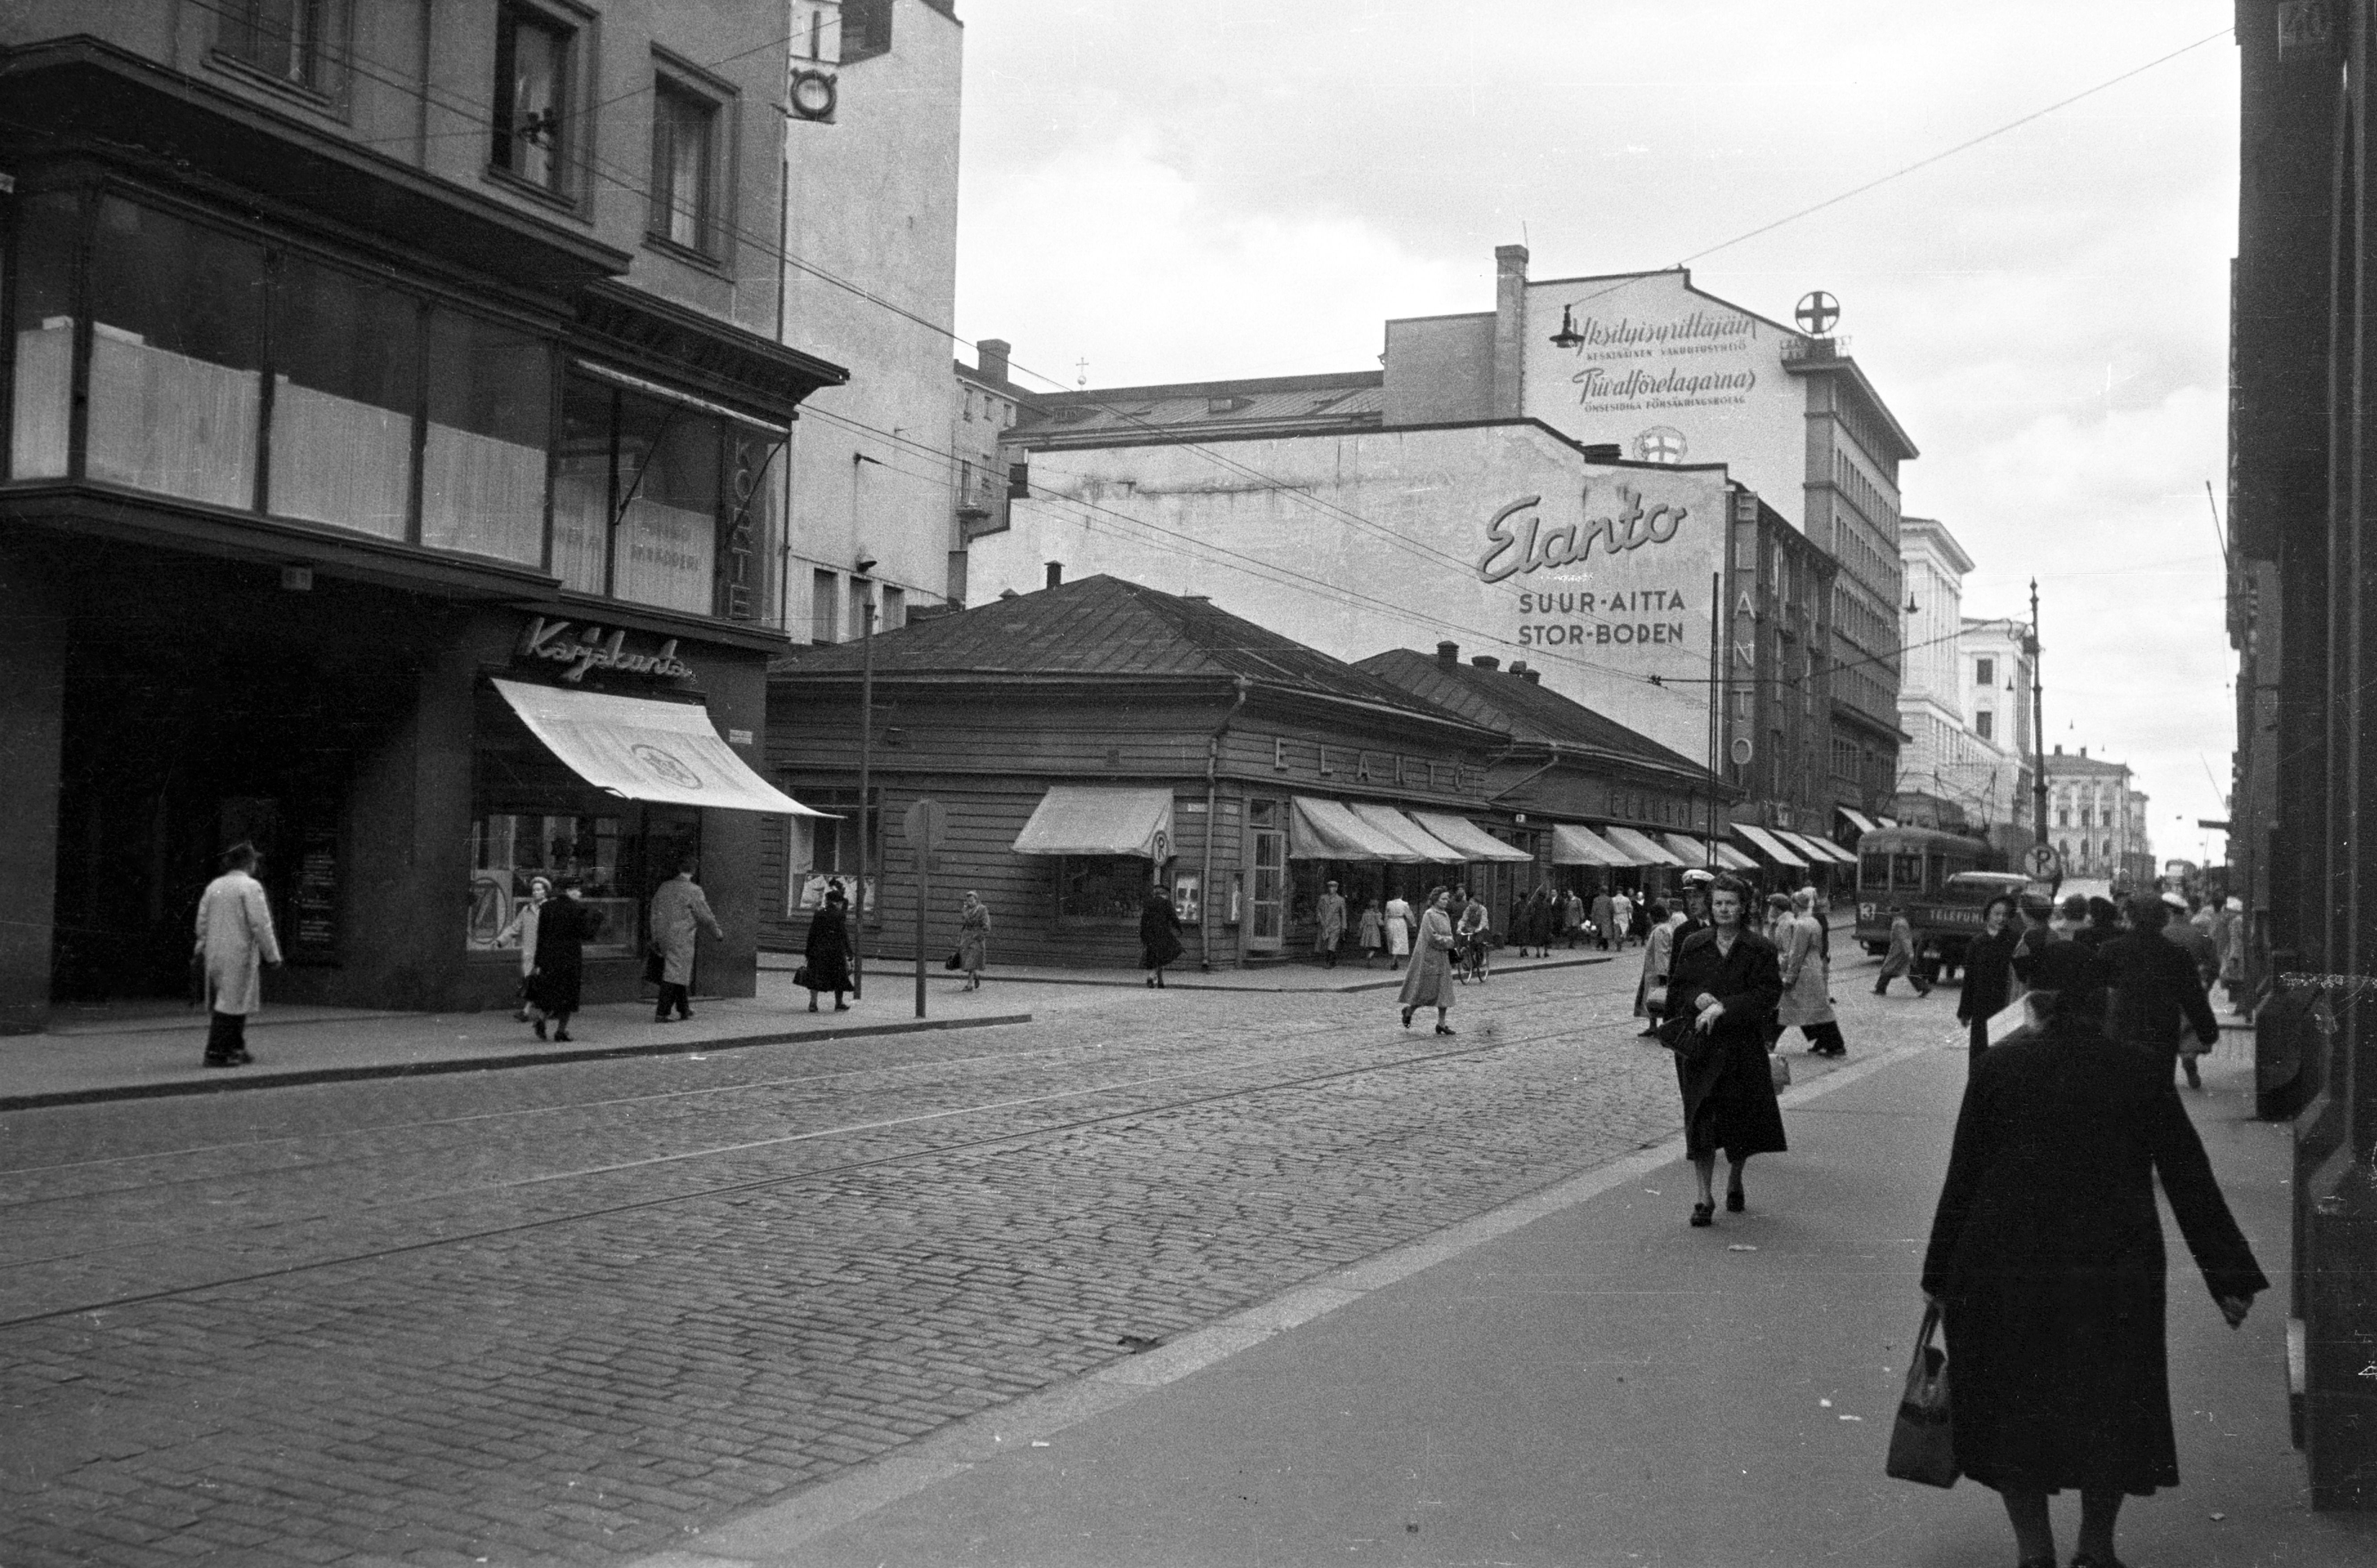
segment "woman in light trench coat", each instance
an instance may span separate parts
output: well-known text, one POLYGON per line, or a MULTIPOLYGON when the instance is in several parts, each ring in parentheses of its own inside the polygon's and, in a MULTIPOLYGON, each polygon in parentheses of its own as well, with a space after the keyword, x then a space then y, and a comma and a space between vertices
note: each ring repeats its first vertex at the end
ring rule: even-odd
POLYGON ((204 992, 209 1013, 209 1030, 203 1063, 209 1067, 245 1064, 251 1058, 244 1044, 246 1017, 260 1009, 260 967, 267 964, 279 967, 281 957, 264 889, 252 873, 259 858, 252 846, 243 841, 224 854, 224 872, 207 887, 197 909, 194 959, 203 969, 204 992))
POLYGON ((1776 1035, 1792 1027, 1799 1027, 1812 1054, 1842 1058, 1847 1051, 1829 996, 1828 966, 1823 955, 1823 931, 1814 913, 1814 889, 1803 888, 1793 896, 1794 912, 1778 925, 1780 967, 1785 990, 1777 1010, 1776 1035))

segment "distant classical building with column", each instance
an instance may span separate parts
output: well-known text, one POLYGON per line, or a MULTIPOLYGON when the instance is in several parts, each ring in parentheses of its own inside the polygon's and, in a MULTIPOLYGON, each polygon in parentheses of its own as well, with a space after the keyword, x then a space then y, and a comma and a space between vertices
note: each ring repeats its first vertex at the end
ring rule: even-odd
POLYGON ((2090 756, 2085 746, 2069 754, 2059 745, 2044 760, 2049 797, 2049 840, 2060 850, 2067 875, 2093 879, 2124 878, 2141 887, 2150 885, 2157 871, 2146 826, 2147 795, 2131 787, 2132 773, 2126 765, 2090 756))
POLYGON ((2029 731, 2025 707, 2001 688, 2011 680, 2027 683, 2028 659, 2011 621, 1968 621, 1961 611, 1961 579, 1975 564, 1947 528, 1936 519, 1905 517, 1899 534, 1906 581, 1905 637, 1899 697, 1900 728, 1912 737, 1900 754, 1897 790, 1900 797, 1929 797, 1954 806, 1966 825, 1988 830, 1992 843, 2013 853, 2029 841, 2026 803, 2031 782, 2024 748, 2029 731))

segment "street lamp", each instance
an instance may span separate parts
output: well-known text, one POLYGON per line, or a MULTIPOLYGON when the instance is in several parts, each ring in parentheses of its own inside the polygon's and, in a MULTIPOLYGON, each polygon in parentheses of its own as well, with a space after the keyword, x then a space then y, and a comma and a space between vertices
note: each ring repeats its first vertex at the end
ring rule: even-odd
POLYGON ((2030 628, 2024 646, 2032 664, 2033 676, 2032 688, 2034 750, 2035 843, 2044 846, 2048 841, 2048 782, 2046 774, 2037 588, 2036 578, 2030 580, 2030 628))

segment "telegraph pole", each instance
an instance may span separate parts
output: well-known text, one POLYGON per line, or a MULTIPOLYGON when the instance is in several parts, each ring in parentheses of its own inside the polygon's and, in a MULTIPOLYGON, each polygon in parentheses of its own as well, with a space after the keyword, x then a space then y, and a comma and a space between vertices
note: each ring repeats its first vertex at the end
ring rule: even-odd
POLYGON ((2034 778, 2035 843, 2044 846, 2049 842, 2048 819, 2048 784, 2045 767, 2045 746, 2043 722, 2043 688, 2040 672, 2040 654, 2038 595, 2036 578, 2030 581, 2030 631, 2026 645, 2032 664, 2032 695, 2034 742, 2034 778))
POLYGON ((871 730, 872 726, 872 629, 876 612, 874 585, 866 576, 876 563, 863 560, 860 574, 863 589, 861 715, 858 754, 858 885, 853 915, 851 951, 854 998, 863 999, 865 927, 869 864, 871 730))

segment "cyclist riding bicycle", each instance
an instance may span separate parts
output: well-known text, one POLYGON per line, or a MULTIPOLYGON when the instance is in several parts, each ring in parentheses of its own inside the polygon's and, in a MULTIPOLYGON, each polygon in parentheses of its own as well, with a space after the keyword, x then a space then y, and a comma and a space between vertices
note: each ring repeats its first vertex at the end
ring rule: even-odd
POLYGON ((1456 974, 1463 980, 1474 978, 1483 982, 1488 976, 1488 958, 1492 939, 1486 905, 1473 894, 1463 890, 1455 899, 1463 905, 1455 932, 1460 944, 1456 950, 1456 974))

